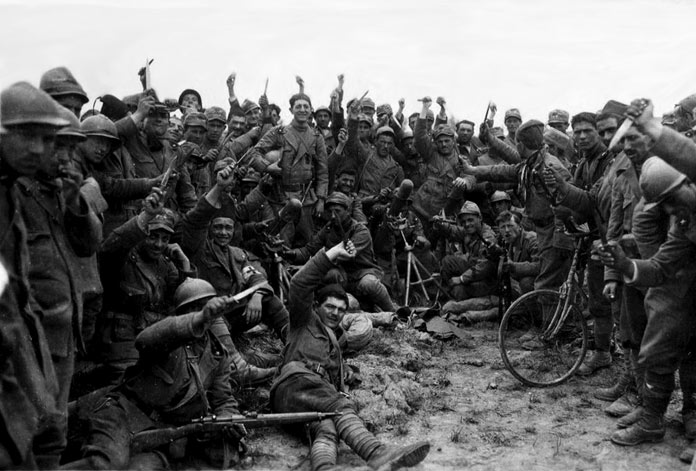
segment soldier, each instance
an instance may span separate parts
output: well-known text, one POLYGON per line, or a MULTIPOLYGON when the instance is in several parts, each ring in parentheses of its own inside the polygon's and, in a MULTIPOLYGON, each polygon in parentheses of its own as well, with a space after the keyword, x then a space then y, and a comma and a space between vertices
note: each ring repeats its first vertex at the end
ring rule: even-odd
POLYGON ((468 120, 461 120, 456 125, 458 150, 460 155, 466 158, 474 165, 478 165, 479 156, 486 152, 484 145, 474 134, 474 123, 468 120))
POLYGON ((425 180, 414 196, 414 209, 425 224, 429 224, 430 220, 444 208, 448 196, 453 187, 453 183, 456 178, 462 176, 462 164, 464 160, 458 154, 455 146, 454 131, 447 126, 438 127, 434 132, 431 139, 427 132, 428 126, 426 122, 432 101, 428 96, 422 99, 422 110, 416 122, 414 133, 416 150, 423 159, 426 166, 425 173, 425 180))
MULTIPOLYGON (((200 153, 200 149, 195 144, 187 143, 174 150, 165 137, 169 123, 169 113, 164 105, 156 102, 152 96, 145 96, 139 100, 137 111, 115 123, 118 133, 123 145, 130 154, 135 168, 135 173, 138 178, 156 178, 165 173, 174 159, 182 160, 194 153, 200 153)), ((174 188, 175 197, 166 202, 168 206, 183 213, 194 206, 196 201, 195 192, 190 180, 190 176, 185 166, 176 168, 176 174, 169 184, 174 188)))
POLYGON ((548 117, 548 121, 547 123, 549 127, 555 129, 564 134, 566 134, 570 123, 569 122, 570 116, 568 112, 564 110, 560 109, 556 109, 549 112, 548 117))
POLYGON ((184 117, 185 118, 188 113, 193 112, 202 112, 203 110, 202 98, 199 92, 193 89, 186 89, 182 91, 178 99, 179 109, 184 117))
POLYGON ((21 214, 15 182, 20 177, 33 177, 39 169, 42 159, 48 159, 53 154, 57 130, 69 124, 59 113, 56 103, 44 92, 24 82, 19 82, 2 91, 0 95, 0 238, 0 261, 6 270, 10 284, 2 293, 0 299, 0 344, 2 348, 0 358, 5 387, 0 390, 1 420, 0 429, 4 437, 0 444, 0 468, 27 468, 56 469, 66 443, 61 424, 62 414, 56 407, 58 386, 45 335, 38 313, 32 310, 30 286, 28 281, 29 257, 27 242, 27 230, 21 214))
POLYGON ((505 139, 504 130, 500 127, 493 127, 487 132, 481 134, 482 138, 488 140, 492 140, 496 143, 489 145, 486 152, 479 156, 474 160, 469 162, 474 166, 481 165, 501 165, 510 161, 505 158, 504 153, 501 153, 502 145, 503 144, 495 145, 499 140, 502 143, 505 139))
POLYGON ((399 152, 394 155, 395 160, 401 165, 404 172, 404 177, 411 180, 414 185, 414 190, 417 191, 424 181, 425 165, 422 159, 416 150, 414 144, 414 136, 411 128, 403 131, 400 139, 397 137, 395 144, 399 152))
POLYGON ((268 168, 269 164, 263 157, 270 150, 281 149, 282 154, 278 165, 281 171, 282 189, 285 193, 286 198, 294 198, 300 200, 303 205, 301 220, 297 228, 297 234, 301 240, 310 241, 315 230, 312 215, 319 216, 323 213, 328 187, 328 167, 326 150, 323 138, 318 131, 308 126, 308 120, 311 110, 311 99, 305 94, 295 94, 290 99, 290 109, 293 114, 293 120, 290 125, 275 127, 260 139, 252 151, 252 161, 250 165, 256 170, 262 173, 268 168))
POLYGON ((79 118, 83 105, 89 101, 85 91, 77 81, 68 68, 60 66, 49 70, 42 75, 39 88, 47 93, 57 102, 72 112, 79 118))
POLYGON ((313 113, 314 119, 316 123, 316 127, 321 133, 325 141, 327 150, 327 154, 330 154, 336 146, 330 126, 331 120, 331 112, 329 108, 325 106, 319 106, 313 113))
POLYGON ((350 198, 352 202, 350 212, 353 219, 360 223, 367 225, 368 221, 362 209, 362 203, 355 190, 357 175, 357 171, 351 167, 343 167, 337 175, 335 187, 335 191, 342 193, 350 198))
POLYGON ((619 123, 621 120, 619 116, 609 112, 604 112, 597 115, 596 120, 596 124, 597 132, 601 139, 604 146, 608 148, 611 141, 614 135, 618 129, 619 123))
POLYGON ((333 192, 327 200, 327 210, 329 214, 335 215, 329 223, 317 233, 307 245, 302 248, 284 252, 283 255, 286 260, 301 264, 306 262, 318 251, 322 248, 330 247, 340 240, 349 239, 353 242, 356 250, 356 256, 330 273, 332 283, 346 283, 348 291, 354 293, 359 300, 368 301, 383 311, 388 311, 392 312, 396 310, 385 286, 380 281, 383 275, 382 271, 375 261, 373 244, 369 230, 363 225, 354 220, 350 215, 351 205, 350 198, 341 193, 333 192))
POLYGON ((136 366, 128 370, 122 382, 102 399, 90 415, 89 435, 82 449, 83 458, 65 465, 65 469, 170 469, 170 460, 195 457, 203 458, 206 465, 228 469, 239 462, 238 447, 239 441, 245 434, 244 426, 234 426, 214 436, 193 436, 153 449, 131 452, 131 437, 134 433, 165 425, 180 425, 205 416, 214 415, 222 418, 239 413, 237 402, 232 393, 230 382, 230 356, 215 334, 213 329, 220 324, 220 318, 230 307, 222 298, 216 298, 214 289, 206 283, 196 293, 186 293, 179 290, 173 295, 177 306, 177 315, 162 319, 142 330, 135 339, 135 346, 140 355, 136 366), (158 421, 151 420, 155 414, 158 421))
MULTIPOLYGON (((218 172, 216 185, 185 215, 183 225, 183 248, 198 269, 200 278, 212 284, 218 295, 234 295, 251 286, 262 285, 248 300, 243 300, 231 310, 225 317, 230 327, 229 331, 236 334, 246 331, 262 322, 272 328, 281 340, 285 341, 288 319, 287 311, 268 283, 263 269, 258 258, 242 249, 231 245, 235 222, 232 218, 217 214, 221 204, 221 195, 225 188, 232 184, 234 176, 230 168, 218 172)), ((232 375, 242 384, 261 381, 272 375, 275 371, 271 369, 259 369, 251 367, 237 351, 228 333, 227 338, 221 339, 232 355, 232 361, 236 369, 232 375)))
POLYGON ((236 160, 236 154, 233 148, 234 139, 229 139, 222 149, 218 149, 224 139, 223 134, 226 127, 226 115, 224 109, 214 106, 206 109, 204 113, 207 121, 207 131, 204 139, 201 145, 201 150, 205 160, 211 162, 211 170, 215 161, 223 160, 230 157, 236 160))
POLYGON ((101 241, 101 224, 80 191, 83 176, 76 170, 64 164, 69 163, 77 141, 85 139, 77 119, 69 110, 61 107, 61 116, 71 124, 59 130, 56 137, 55 152, 42 158, 35 178, 24 176, 17 180, 20 210, 27 229, 29 253, 29 266, 28 275, 32 296, 30 303, 33 311, 42 313, 42 321, 58 382, 56 405, 61 414, 61 426, 64 440, 67 432, 68 398, 73 373, 76 347, 85 352, 81 336, 82 300, 79 291, 78 265, 73 261, 77 257, 88 257, 95 253, 101 241))
POLYGON ((435 223, 435 229, 446 234, 448 242, 456 245, 458 249, 457 253, 442 258, 442 274, 452 288, 452 294, 456 300, 463 300, 475 297, 485 296, 493 293, 496 286, 496 270, 497 264, 490 258, 486 252, 487 247, 495 244, 495 235, 490 226, 482 222, 480 210, 475 203, 467 201, 462 206, 457 215, 458 221, 457 225, 439 221, 435 223))
MULTIPOLYGON (((211 187, 209 164, 215 161, 217 157, 215 152, 206 153, 201 149, 200 153, 193 153, 186 163, 186 166, 191 179, 191 183, 195 189, 196 195, 199 198, 205 194, 211 187)), ((203 113, 195 111, 191 111, 185 115, 183 123, 184 127, 184 134, 183 136, 186 141, 201 147, 204 143, 208 125, 206 116, 203 113)))
POLYGON ((516 146, 516 133, 518 129, 522 123, 522 119, 520 111, 516 108, 511 108, 505 112, 504 119, 504 124, 507 129, 508 133, 506 136, 505 141, 509 146, 514 147, 516 146))
POLYGON ((336 465, 338 438, 342 439, 373 469, 397 469, 414 466, 425 458, 430 448, 429 442, 420 442, 400 448, 389 448, 367 430, 361 418, 357 415, 355 405, 347 396, 344 384, 344 368, 341 343, 342 335, 339 326, 348 306, 347 296, 340 286, 332 285, 319 289, 322 281, 336 263, 350 263, 358 251, 351 241, 346 243, 340 242, 327 250, 321 248, 292 279, 289 304, 291 315, 288 342, 284 352, 283 367, 271 390, 271 406, 277 412, 324 411, 341 411, 341 416, 310 424, 309 431, 312 441, 310 456, 312 471, 329 469, 336 465))
POLYGON ((135 364, 138 357, 134 341, 139 332, 168 315, 172 310, 171 297, 178 285, 188 276, 193 276, 191 264, 179 245, 169 243, 174 230, 174 213, 163 208, 163 192, 158 188, 154 188, 151 194, 145 198, 143 211, 112 232, 102 244, 99 256, 102 282, 104 286, 104 302, 105 310, 99 330, 99 348, 109 382, 115 385, 127 367, 135 364))
POLYGON ((537 239, 535 232, 523 230, 519 214, 506 210, 498 214, 496 221, 500 235, 505 243, 508 260, 501 264, 501 270, 510 274, 512 284, 513 296, 516 297, 534 290, 534 281, 539 272, 539 257, 537 239))
MULTIPOLYGON (((696 251, 693 221, 696 204, 696 186, 684 175, 657 157, 649 157, 642 166, 640 185, 646 204, 643 211, 649 211, 659 204, 671 217, 671 226, 667 240, 652 257, 646 260, 629 259, 618 245, 612 245, 600 251, 602 262, 620 272, 627 283, 639 287, 650 287, 645 299, 647 321, 638 360, 646 368, 642 399, 643 406, 637 417, 637 422, 613 434, 611 438, 614 443, 631 446, 648 441, 661 441, 665 433, 663 417, 669 403, 674 386, 674 374, 677 367, 684 364, 692 347, 694 325, 692 313, 694 300, 694 283, 696 279, 693 263, 696 251)), ((694 429, 693 419, 696 395, 691 387, 688 395, 685 390, 683 414, 685 424, 689 423, 688 433, 693 435, 694 429)), ((690 375, 685 379, 694 380, 690 375)))
MULTIPOLYGON (((524 157, 523 162, 513 165, 478 166, 474 167, 466 166, 464 172, 481 180, 499 182, 518 183, 517 192, 521 200, 525 202, 525 212, 533 224, 538 240, 540 263, 540 270, 535 282, 535 289, 547 288, 556 290, 564 280, 569 268, 570 255, 568 242, 556 230, 556 221, 551 204, 555 204, 554 196, 547 191, 544 180, 540 171, 545 167, 554 167, 565 181, 570 179, 570 174, 558 159, 546 152, 543 142, 543 123, 536 120, 530 120, 517 129, 517 155, 524 157)), ((460 186, 471 186, 471 181, 460 180, 455 183, 460 186)))

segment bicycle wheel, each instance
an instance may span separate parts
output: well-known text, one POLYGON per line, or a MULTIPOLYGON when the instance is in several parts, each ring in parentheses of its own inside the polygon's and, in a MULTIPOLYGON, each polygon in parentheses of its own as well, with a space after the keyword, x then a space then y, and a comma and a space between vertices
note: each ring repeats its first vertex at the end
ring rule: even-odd
POLYGON ((574 304, 570 304, 565 319, 559 329, 548 329, 551 318, 562 301, 558 292, 552 290, 542 289, 527 293, 515 301, 505 313, 501 321, 499 332, 499 347, 504 364, 514 377, 529 386, 544 387, 561 384, 573 375, 584 359, 587 350, 588 336, 588 329, 580 309, 574 304), (556 334, 545 332, 557 330, 556 334))

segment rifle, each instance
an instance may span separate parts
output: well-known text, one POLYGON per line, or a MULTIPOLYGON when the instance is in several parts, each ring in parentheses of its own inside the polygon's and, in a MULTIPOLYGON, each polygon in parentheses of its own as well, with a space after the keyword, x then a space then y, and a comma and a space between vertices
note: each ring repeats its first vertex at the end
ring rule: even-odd
POLYGON ((160 183, 159 188, 163 191, 164 195, 163 202, 166 202, 172 195, 175 188, 175 183, 171 184, 171 178, 173 173, 180 170, 185 165, 189 158, 193 157, 194 152, 187 154, 177 149, 188 141, 183 140, 176 144, 177 151, 177 155, 169 164, 163 176, 162 182, 160 183))
POLYGON ((509 260, 508 251, 508 247, 503 243, 501 243, 502 247, 505 249, 501 257, 501 268, 498 277, 498 288, 499 300, 498 307, 499 321, 501 320, 503 315, 510 305, 512 300, 512 296, 511 277, 509 271, 503 270, 503 268, 509 260))
POLYGON ((250 428, 260 428, 278 425, 313 422, 340 416, 341 412, 302 412, 299 413, 257 414, 237 415, 218 417, 214 415, 192 420, 191 423, 175 427, 169 427, 139 432, 133 435, 131 442, 131 453, 135 454, 141 452, 151 450, 192 434, 217 433, 221 432, 226 428, 238 424, 250 428))

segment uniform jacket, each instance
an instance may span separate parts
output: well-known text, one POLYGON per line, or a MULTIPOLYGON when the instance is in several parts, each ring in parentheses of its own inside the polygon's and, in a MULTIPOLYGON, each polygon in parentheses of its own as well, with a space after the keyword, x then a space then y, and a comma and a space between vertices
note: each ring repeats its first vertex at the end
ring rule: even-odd
POLYGON ((442 231, 447 235, 448 242, 455 245, 457 249, 456 255, 461 256, 471 267, 465 272, 466 278, 470 281, 490 280, 496 277, 496 265, 493 260, 490 260, 486 253, 486 247, 496 242, 496 236, 492 229, 486 224, 482 224, 481 232, 473 236, 466 234, 464 227, 457 224, 444 223, 442 231))
POLYGON ((692 140, 673 130, 665 126, 659 138, 653 147, 652 152, 683 173, 692 181, 696 181, 696 144, 692 140))
POLYGON ((267 283, 265 273, 257 257, 238 247, 228 246, 219 252, 214 249, 214 242, 208 238, 209 223, 215 216, 218 210, 205 198, 201 198, 195 207, 184 216, 183 225, 183 238, 182 247, 192 263, 197 267, 199 277, 206 280, 212 284, 219 295, 233 295, 244 289, 259 283, 266 283, 260 292, 265 295, 273 294, 272 288, 267 283))
POLYGON ((319 199, 326 198, 328 191, 328 159, 323 137, 317 130, 308 126, 303 130, 294 121, 289 125, 275 127, 262 137, 252 151, 252 161, 250 165, 259 172, 263 172, 268 165, 264 158, 265 154, 272 150, 281 149, 282 153, 278 164, 281 170, 283 188, 288 198, 296 198, 303 202, 304 206, 312 205, 319 199))
POLYGON ((607 151, 606 146, 600 140, 593 148, 583 152, 573 179, 573 185, 588 191, 604 174, 605 170, 613 161, 613 153, 607 151))
MULTIPOLYGON (((340 263, 346 272, 349 281, 357 281, 367 274, 372 274, 381 279, 382 271, 376 263, 371 235, 366 227, 351 218, 345 229, 346 236, 353 242, 357 253, 354 259, 340 263)), ((305 263, 322 248, 330 248, 343 240, 341 233, 330 221, 319 231, 305 247, 296 250, 295 262, 300 263, 305 263)))
POLYGON ((404 173, 402 168, 394 159, 391 155, 384 157, 379 156, 374 146, 360 142, 357 136, 359 123, 357 119, 349 119, 348 124, 348 140, 346 144, 346 150, 348 154, 353 156, 358 164, 357 168, 358 176, 356 180, 356 188, 360 196, 370 196, 378 194, 384 188, 394 189, 400 185, 404 178, 404 173))
POLYGON ((58 181, 45 182, 23 177, 17 181, 22 213, 27 229, 30 262, 28 275, 32 293, 32 309, 43 314, 42 320, 52 355, 66 358, 75 346, 72 338, 80 339, 81 316, 81 300, 78 289, 76 257, 87 257, 95 253, 101 241, 101 224, 84 199, 80 198, 81 213, 77 214, 67 208, 62 193, 62 187, 58 181))
POLYGON ((535 277, 538 275, 540 267, 538 246, 536 233, 528 231, 521 230, 519 236, 508 248, 508 253, 509 261, 515 263, 515 273, 514 278, 535 277))
POLYGON ((343 360, 340 345, 343 334, 341 329, 331 332, 320 320, 314 309, 314 293, 321 283, 327 272, 334 266, 326 256, 325 252, 322 248, 293 278, 291 282, 288 310, 290 315, 288 335, 283 357, 283 364, 280 375, 274 383, 273 388, 289 377, 298 374, 318 375, 341 390, 342 380, 343 360))
POLYGON ((428 220, 437 214, 445 205, 449 194, 453 187, 453 180, 463 175, 462 160, 455 149, 449 156, 443 156, 438 153, 431 138, 427 133, 425 119, 418 118, 415 125, 414 136, 414 144, 417 151, 422 158, 426 166, 425 171, 425 180, 415 193, 413 207, 418 214, 428 220))
POLYGON ((135 344, 140 356, 137 364, 127 370, 121 391, 137 405, 147 412, 155 411, 165 423, 186 423, 193 419, 212 414, 220 416, 238 414, 237 402, 232 393, 230 380, 231 362, 228 352, 209 328, 202 332, 192 323, 196 312, 163 319, 145 329, 137 336, 135 344))

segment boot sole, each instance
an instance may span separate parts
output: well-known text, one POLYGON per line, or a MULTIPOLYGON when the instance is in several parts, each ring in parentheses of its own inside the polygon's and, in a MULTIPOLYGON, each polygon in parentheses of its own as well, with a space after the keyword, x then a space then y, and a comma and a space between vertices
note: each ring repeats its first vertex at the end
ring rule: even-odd
POLYGON ((623 441, 612 436, 611 439, 612 443, 622 446, 636 446, 643 443, 656 443, 664 441, 664 435, 660 435, 662 436, 648 437, 641 440, 629 442, 630 441, 623 441))
POLYGON ((401 456, 395 458, 382 465, 377 468, 380 471, 394 471, 406 467, 412 467, 423 461, 429 452, 431 443, 425 442, 423 443, 417 443, 412 445, 410 449, 406 449, 401 456))

